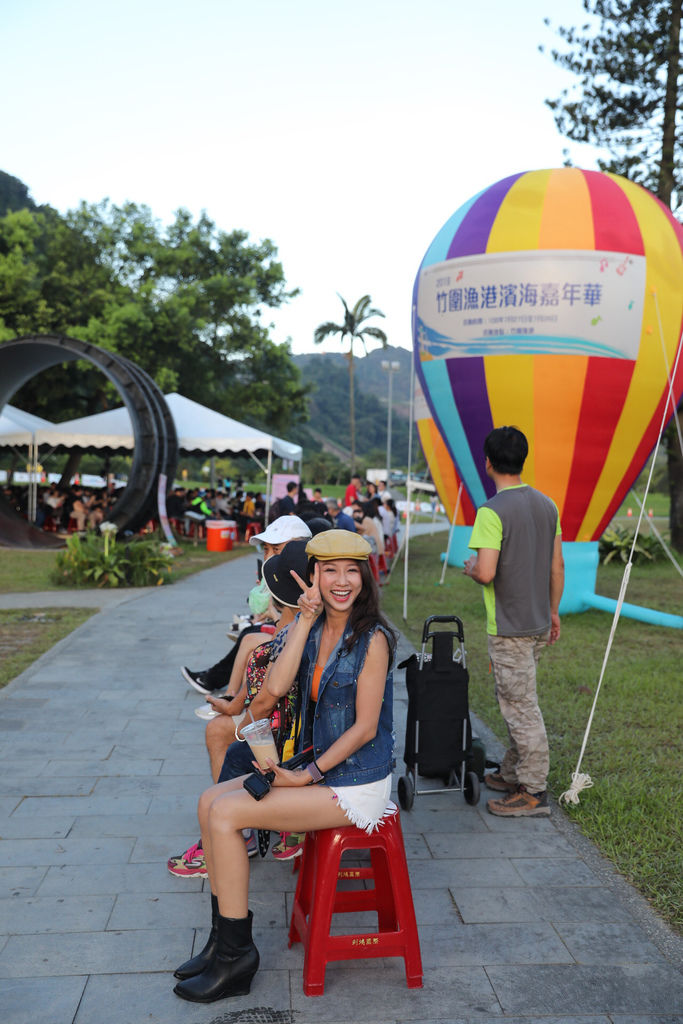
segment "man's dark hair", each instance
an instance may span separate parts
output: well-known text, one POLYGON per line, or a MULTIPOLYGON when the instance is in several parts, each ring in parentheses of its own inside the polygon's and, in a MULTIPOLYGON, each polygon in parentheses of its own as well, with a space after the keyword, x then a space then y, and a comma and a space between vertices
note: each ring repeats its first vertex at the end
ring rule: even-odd
POLYGON ((295 481, 291 481, 287 483, 286 488, 288 494, 290 494, 295 490, 296 490, 298 485, 295 481))
POLYGON ((528 444, 526 436, 517 428, 510 425, 492 429, 484 441, 484 454, 490 460, 493 470, 499 474, 510 475, 519 475, 522 471, 528 452, 528 444))

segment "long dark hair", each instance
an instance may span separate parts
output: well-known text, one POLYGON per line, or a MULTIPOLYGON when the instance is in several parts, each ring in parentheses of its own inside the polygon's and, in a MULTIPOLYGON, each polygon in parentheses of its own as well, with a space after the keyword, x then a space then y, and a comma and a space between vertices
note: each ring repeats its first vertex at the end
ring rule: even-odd
MULTIPOLYGON (((390 663, 393 658, 398 640, 398 635, 380 609, 380 591, 367 561, 358 560, 362 583, 361 589, 351 609, 349 616, 349 624, 352 630, 344 643, 344 648, 346 653, 350 652, 362 635, 379 626, 385 631, 390 650, 390 663)), ((312 575, 316 560, 313 556, 309 561, 308 570, 309 579, 312 575)))

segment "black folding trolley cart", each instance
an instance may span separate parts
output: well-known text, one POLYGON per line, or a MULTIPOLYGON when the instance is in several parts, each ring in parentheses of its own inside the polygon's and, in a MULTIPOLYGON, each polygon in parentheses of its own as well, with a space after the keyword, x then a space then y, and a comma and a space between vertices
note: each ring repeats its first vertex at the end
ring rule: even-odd
POLYGON ((398 667, 405 667, 408 704, 404 757, 407 773, 398 779, 398 799, 402 809, 410 811, 416 795, 438 794, 459 788, 468 804, 477 804, 480 796, 480 777, 484 775, 485 753, 479 740, 475 740, 474 750, 468 703, 468 674, 462 621, 456 616, 432 615, 424 621, 421 652, 413 655, 398 667), (443 786, 418 789, 418 777, 429 780, 442 779, 443 786), (433 630, 433 624, 452 627, 433 630))

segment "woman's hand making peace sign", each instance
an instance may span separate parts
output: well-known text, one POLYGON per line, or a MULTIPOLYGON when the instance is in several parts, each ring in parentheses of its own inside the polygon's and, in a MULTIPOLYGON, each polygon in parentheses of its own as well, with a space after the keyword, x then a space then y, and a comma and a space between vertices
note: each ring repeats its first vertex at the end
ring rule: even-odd
POLYGON ((313 621, 319 616, 323 609, 323 604, 319 587, 319 581, 320 565, 316 562, 314 569, 312 583, 305 582, 294 570, 290 570, 292 576, 296 581, 302 590, 302 594, 298 600, 298 604, 302 617, 313 621))

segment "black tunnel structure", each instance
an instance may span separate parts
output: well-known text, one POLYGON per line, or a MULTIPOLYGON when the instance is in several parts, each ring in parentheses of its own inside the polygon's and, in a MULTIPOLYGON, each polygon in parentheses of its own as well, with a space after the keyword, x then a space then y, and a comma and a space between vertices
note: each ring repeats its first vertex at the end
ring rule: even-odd
MULTIPOLYGON (((177 464, 178 444, 174 422, 162 393, 148 374, 128 359, 77 339, 59 335, 38 335, 18 338, 0 344, 0 411, 22 385, 35 376, 55 365, 80 359, 86 360, 103 372, 116 388, 130 415, 134 434, 134 450, 133 461, 127 487, 106 518, 121 530, 138 530, 157 510, 157 491, 159 476, 163 474, 169 483, 173 482, 177 464)), ((61 540, 30 525, 0 496, 0 544, 21 547, 62 546, 61 540)))

